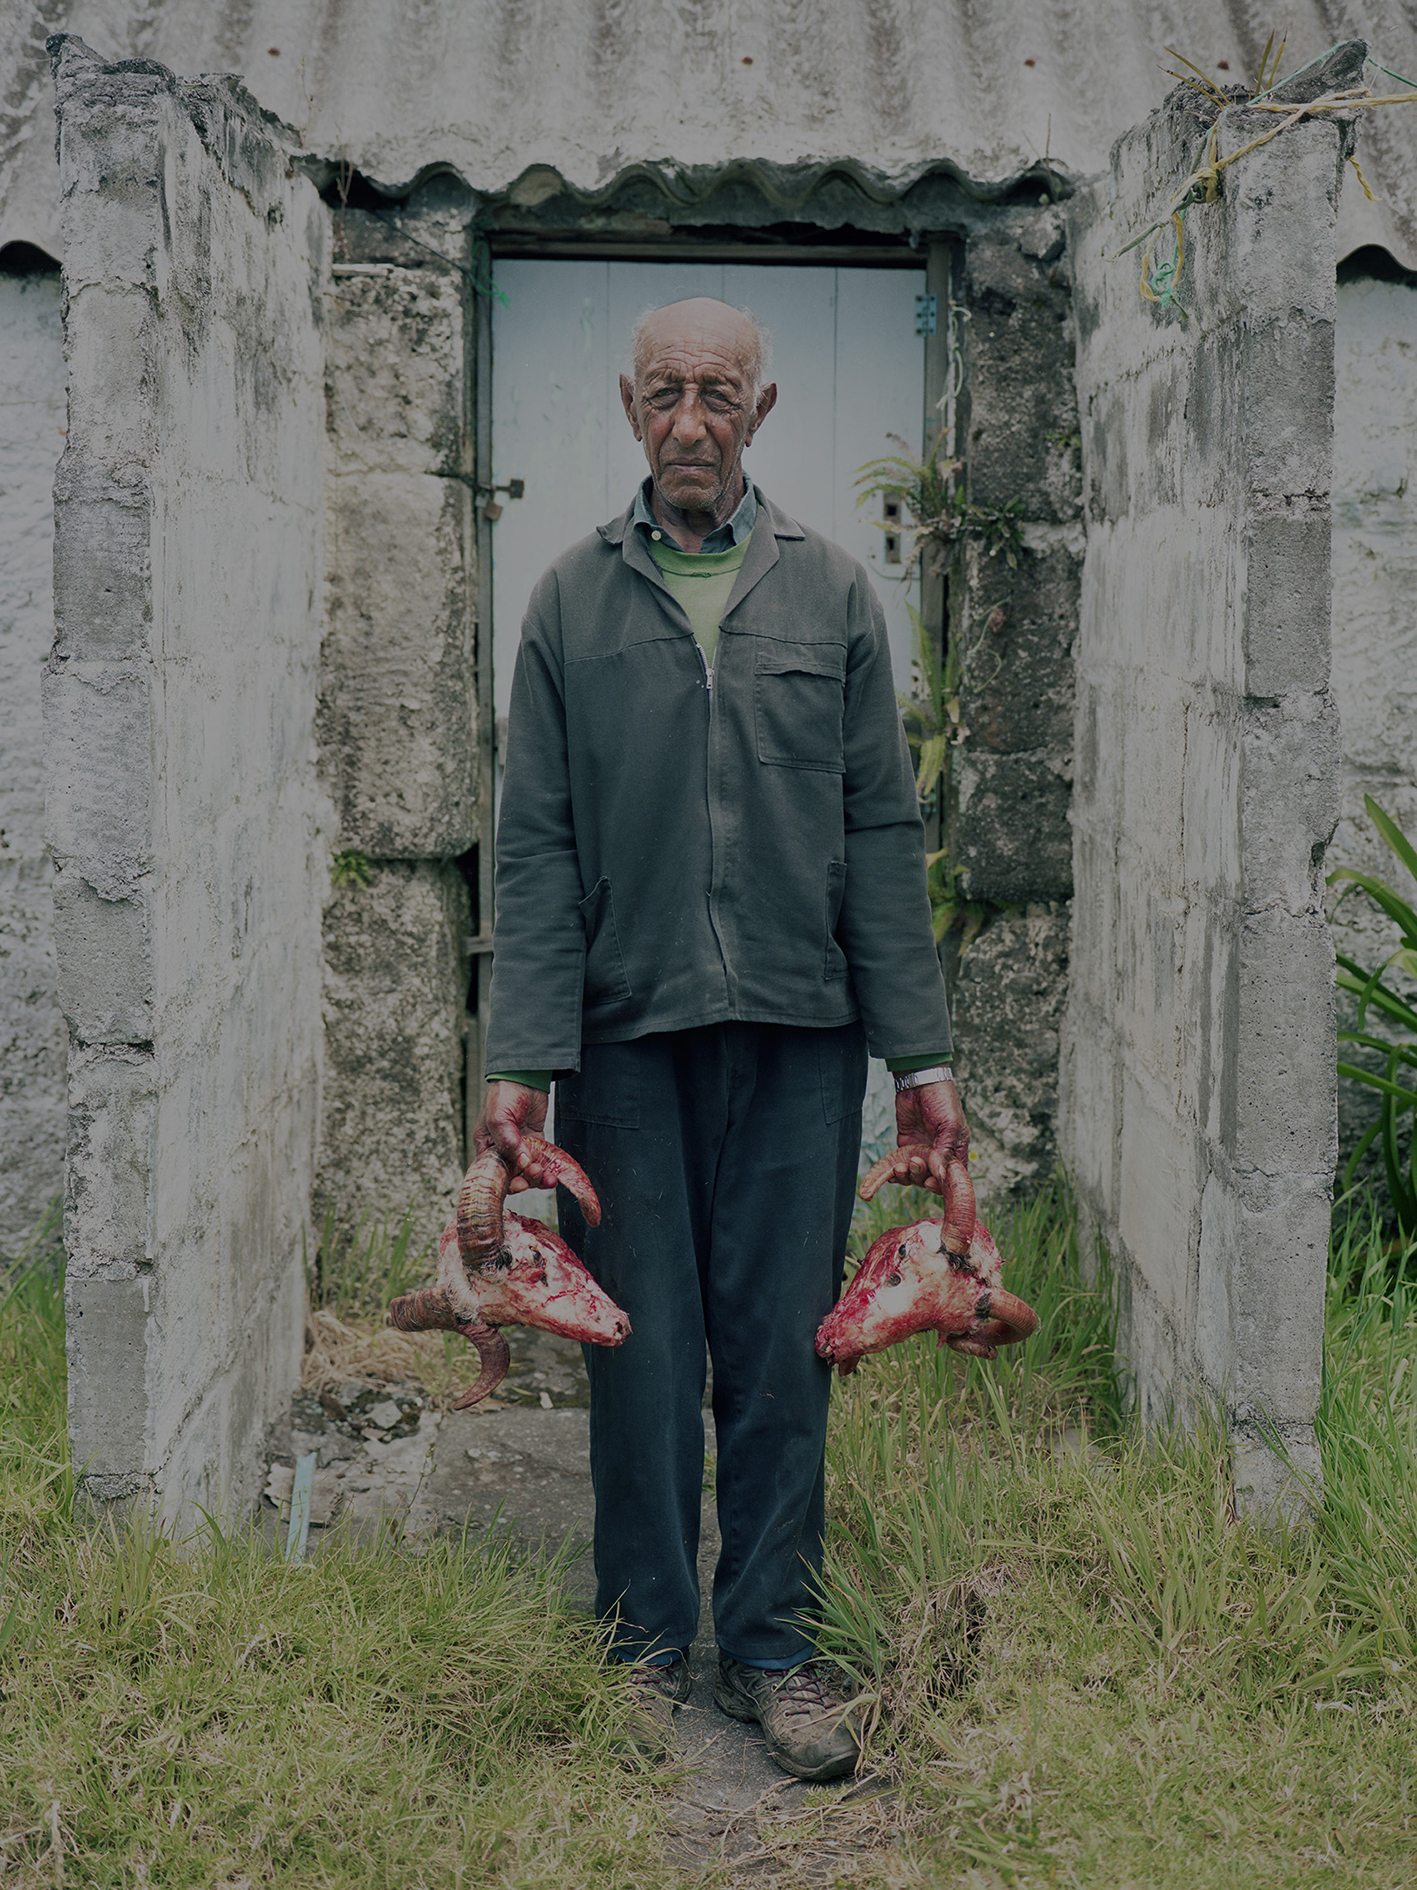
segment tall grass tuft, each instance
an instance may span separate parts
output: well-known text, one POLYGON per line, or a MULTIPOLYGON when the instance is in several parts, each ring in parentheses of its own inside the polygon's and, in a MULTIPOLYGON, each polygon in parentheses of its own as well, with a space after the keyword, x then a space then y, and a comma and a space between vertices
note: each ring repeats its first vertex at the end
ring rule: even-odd
POLYGON ((1336 1599, 1346 1619, 1361 1633, 1362 1653, 1354 1668, 1368 1673, 1404 1670, 1417 1660, 1417 1312, 1417 1243, 1395 1248, 1386 1240, 1382 1211, 1372 1195, 1364 1195, 1340 1222, 1330 1268, 1325 1365, 1317 1427, 1323 1457, 1324 1489, 1318 1524, 1326 1547, 1336 1599))
POLYGON ((13 1557, 37 1532, 41 1535, 72 1507, 73 1487, 68 1454, 63 1289, 62 1215, 56 1201, 32 1236, 9 1262, 0 1261, 0 1559, 13 1557))
POLYGON ((351 1222, 341 1216, 335 1203, 325 1207, 312 1267, 307 1254, 306 1267, 312 1305, 330 1310, 339 1316, 382 1315, 390 1299, 430 1279, 437 1266, 432 1243, 416 1241, 412 1207, 406 1210, 396 1226, 389 1217, 364 1210, 351 1222))
POLYGON ((414 1556, 390 1540, 371 1549, 337 1538, 313 1561, 289 1565, 254 1533, 210 1521, 184 1542, 150 1522, 120 1532, 74 1518, 67 1442, 61 1277, 48 1234, 3 1276, 0 1303, 0 1881, 14 1885, 311 1886, 426 1885, 645 1886, 673 1883, 656 1839, 663 1788, 648 1773, 628 1771, 613 1749, 625 1706, 591 1623, 566 1607, 558 1564, 527 1565, 506 1542, 442 1538, 414 1556))
MULTIPOLYGON (((1329 1284, 1328 1354, 1319 1427, 1326 1486, 1313 1528, 1259 1528, 1236 1516, 1226 1440, 1219 1421, 1148 1435, 1122 1418, 1122 1384, 1111 1362, 1109 1298, 1080 1278, 1066 1200, 1057 1193, 1005 1216, 996 1230, 1009 1285, 1043 1313, 1039 1335, 1011 1359, 966 1363, 922 1340, 869 1360, 839 1387, 831 1443, 823 1644, 867 1689, 869 1764, 898 1790, 901 1863, 889 1883, 1222 1887, 1334 1881, 1385 1887, 1417 1874, 1417 1821, 1410 1802, 1410 1724, 1417 1697, 1417 1402, 1412 1389, 1417 1309, 1410 1273, 1384 1246, 1381 1213, 1370 1203, 1341 1219, 1329 1284)), ((926 1208, 918 1198, 861 1221, 859 1241, 926 1208)))

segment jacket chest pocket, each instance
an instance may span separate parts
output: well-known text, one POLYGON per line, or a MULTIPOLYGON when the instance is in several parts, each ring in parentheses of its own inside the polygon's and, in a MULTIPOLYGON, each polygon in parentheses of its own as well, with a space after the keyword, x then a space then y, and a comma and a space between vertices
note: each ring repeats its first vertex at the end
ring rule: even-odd
POLYGON ((756 652, 754 683, 754 711, 757 757, 762 764, 823 772, 844 773, 843 723, 844 705, 845 650, 832 645, 777 643, 756 652))

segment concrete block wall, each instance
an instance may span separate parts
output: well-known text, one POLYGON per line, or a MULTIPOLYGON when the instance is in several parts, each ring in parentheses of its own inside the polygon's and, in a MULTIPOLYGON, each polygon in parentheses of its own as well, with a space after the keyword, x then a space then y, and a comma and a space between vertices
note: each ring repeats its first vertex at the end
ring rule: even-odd
POLYGON ((1056 1164, 1058 1034, 1066 992, 1072 863, 1070 826, 1075 645, 1083 542, 1067 225, 1060 209, 1005 212, 968 238, 955 315, 965 390, 961 448, 971 501, 981 506, 1019 505, 1027 548, 1015 566, 969 542, 949 588, 949 637, 960 658, 960 719, 964 732, 954 752, 950 835, 963 893, 994 908, 986 926, 950 970, 960 1077, 972 1127, 977 1185, 984 1196, 1025 1189, 1046 1179, 1056 1164))
POLYGON ((322 281, 328 253, 325 214, 310 184, 292 173, 281 133, 232 80, 182 82, 149 61, 106 65, 72 36, 51 41, 58 90, 70 432, 56 480, 55 641, 45 680, 45 770, 59 992, 69 1029, 69 1140, 65 1219, 70 1416, 74 1459, 90 1498, 151 1504, 180 1522, 196 1506, 236 1508, 253 1495, 260 1437, 298 1377, 303 1327, 302 1239, 313 1173, 320 1076, 320 910, 328 882, 329 806, 316 785, 313 733, 318 663, 323 427, 322 281))
POLYGON ((478 748, 474 678, 475 592, 466 296, 456 260, 466 247, 466 209, 430 206, 417 216, 417 242, 369 212, 339 205, 332 211, 334 264, 328 323, 325 619, 318 726, 321 771, 338 811, 337 848, 362 855, 370 878, 348 878, 329 907, 325 928, 326 1083, 316 1206, 349 1221, 363 1211, 396 1219, 411 1208, 420 1236, 431 1239, 445 1225, 461 1174, 469 896, 457 860, 476 840, 478 748))
POLYGON ((53 476, 64 443, 65 411, 60 278, 56 267, 52 273, 0 274, 0 630, 0 1261, 15 1252, 62 1189, 66 1115, 65 1086, 67 1031, 57 998, 52 930, 51 864, 44 840, 40 676, 52 642, 53 476))
MULTIPOLYGON (((1332 557, 1333 688, 1343 733, 1341 817, 1329 851, 1329 865, 1346 864, 1379 873, 1417 906, 1417 887, 1373 830, 1363 803, 1367 793, 1417 841, 1417 288, 1410 281, 1375 278, 1344 268, 1337 293, 1332 557)), ((1350 894, 1336 911, 1336 948, 1373 969, 1398 946, 1397 929, 1362 894, 1350 894)), ((1376 1093, 1346 1079, 1339 1085, 1340 1163, 1345 1163, 1379 1108, 1376 1093)), ((1384 1069, 1379 1054, 1344 1045, 1345 1059, 1384 1069)), ((1374 1148, 1362 1166, 1385 1194, 1382 1161, 1374 1148)), ((1340 1022, 1355 1025, 1356 1004, 1340 992, 1340 1022)), ((1387 1035, 1380 1016, 1370 1010, 1364 1028, 1377 1036, 1387 1035)))
POLYGON ((396 1222, 411 1209, 421 1238, 430 1239, 447 1224, 460 1176, 466 973, 462 944, 469 922, 466 886, 457 871, 430 860, 372 862, 368 883, 344 883, 326 910, 324 925, 324 1008, 326 1035, 319 1182, 326 1200, 340 1216, 364 1212, 396 1222))
MULTIPOLYGON (((1338 811, 1339 727, 1329 684, 1329 578, 1336 196, 1344 133, 1332 124, 1303 123, 1229 169, 1220 202, 1190 210, 1178 313, 1139 299, 1137 255, 1117 252, 1165 211, 1201 135, 1193 116, 1175 99, 1115 147, 1110 175, 1075 201, 1073 231, 1087 537, 1078 667, 1072 966, 1063 1055, 1064 1155, 1076 1182, 1088 1235, 1109 1248, 1121 1290, 1123 1345, 1146 1417, 1216 1399, 1229 1417, 1239 1501, 1260 1512, 1294 1493, 1266 1430, 1271 1425, 1302 1469, 1318 1473, 1312 1425, 1320 1381, 1324 1277, 1335 1148, 1333 956, 1322 905, 1325 850, 1338 811)), ((1222 153, 1263 126, 1233 108, 1220 121, 1222 153)))

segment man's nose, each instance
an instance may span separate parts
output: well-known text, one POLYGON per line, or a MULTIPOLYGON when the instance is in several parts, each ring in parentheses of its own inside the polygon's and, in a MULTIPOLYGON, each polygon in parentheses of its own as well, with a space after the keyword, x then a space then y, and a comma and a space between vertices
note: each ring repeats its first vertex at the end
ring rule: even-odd
POLYGON ((691 394, 686 394, 676 407, 673 432, 676 439, 686 443, 702 438, 705 432, 703 411, 697 399, 691 394))

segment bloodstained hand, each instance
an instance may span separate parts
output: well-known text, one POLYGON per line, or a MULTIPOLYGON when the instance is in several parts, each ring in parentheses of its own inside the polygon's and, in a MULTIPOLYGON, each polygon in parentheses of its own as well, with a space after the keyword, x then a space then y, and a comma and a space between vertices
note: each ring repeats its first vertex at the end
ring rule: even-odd
POLYGON ((524 1138, 530 1134, 539 1137, 544 1133, 549 1096, 545 1091, 504 1080, 488 1082, 482 1108, 474 1128, 473 1139, 475 1156, 495 1148, 510 1173, 508 1192, 513 1193, 552 1185, 544 1165, 524 1138))
POLYGON ((953 1082, 939 1082, 898 1092, 896 1098, 897 1148, 874 1165, 859 1185, 861 1198, 868 1201, 887 1182, 916 1186, 942 1195, 944 1202, 943 1245, 955 1255, 967 1253, 973 1236, 975 1216, 974 1193, 967 1166, 970 1134, 957 1087, 953 1082))

